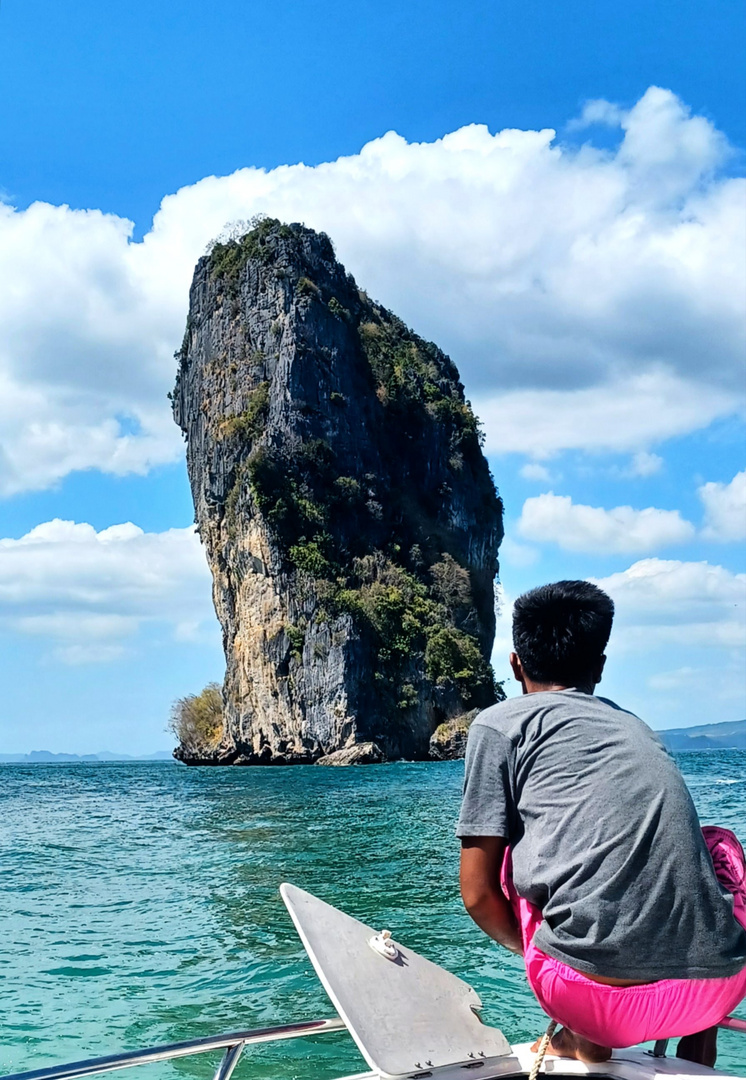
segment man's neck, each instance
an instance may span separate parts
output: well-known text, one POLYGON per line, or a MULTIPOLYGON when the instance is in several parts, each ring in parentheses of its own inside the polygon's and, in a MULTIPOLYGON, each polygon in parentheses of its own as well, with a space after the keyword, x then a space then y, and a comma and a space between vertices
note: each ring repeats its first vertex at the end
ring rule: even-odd
POLYGON ((528 676, 519 657, 515 652, 511 652, 509 660, 515 679, 521 683, 524 694, 567 691, 572 689, 592 695, 601 679, 605 663, 605 656, 601 656, 589 674, 584 678, 571 685, 565 683, 549 682, 539 682, 528 676))
POLYGON ((571 686, 562 684, 550 683, 542 683, 536 682, 524 676, 523 685, 524 694, 528 694, 546 692, 559 692, 574 689, 589 694, 593 694, 595 688, 595 684, 590 682, 586 684, 579 684, 571 686))

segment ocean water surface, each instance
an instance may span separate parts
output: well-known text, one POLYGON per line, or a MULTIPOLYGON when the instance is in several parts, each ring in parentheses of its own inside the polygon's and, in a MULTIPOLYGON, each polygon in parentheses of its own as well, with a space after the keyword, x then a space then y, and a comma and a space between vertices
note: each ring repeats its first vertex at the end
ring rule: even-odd
MULTIPOLYGON (((277 890, 283 880, 299 885, 374 926, 390 928, 398 939, 466 979, 483 998, 485 1021, 500 1026, 512 1042, 539 1036, 547 1023, 525 983, 521 961, 492 945, 462 912, 457 887, 458 848, 453 835, 464 765, 455 762, 402 764, 361 768, 192 769, 164 763, 0 765, 0 1074, 214 1033, 335 1015, 300 944, 277 890)), ((366 1067, 344 1033, 246 1049, 235 1077, 319 1080, 366 1067)), ((746 750, 681 754, 678 759, 704 822, 725 824, 746 840, 746 750)), ((219 1056, 186 1059, 134 1071, 132 1078, 210 1077, 219 1056)), ((746 1073, 746 1037, 722 1032, 719 1065, 746 1073)))

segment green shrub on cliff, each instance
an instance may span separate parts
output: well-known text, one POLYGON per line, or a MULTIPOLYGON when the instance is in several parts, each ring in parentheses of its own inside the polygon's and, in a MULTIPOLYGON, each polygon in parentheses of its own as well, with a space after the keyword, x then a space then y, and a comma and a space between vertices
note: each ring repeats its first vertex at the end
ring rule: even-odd
POLYGON ((292 656, 299 662, 302 660, 303 649, 305 640, 305 631, 303 627, 292 624, 286 624, 284 629, 289 643, 292 656))
POLYGON ((168 728, 176 737, 181 749, 190 755, 198 757, 214 749, 220 742, 223 729, 223 707, 221 687, 216 683, 209 683, 199 695, 188 695, 175 701, 172 705, 168 728))
MULTIPOLYGON (((494 689, 492 669, 482 655, 477 638, 450 624, 452 615, 444 604, 413 574, 379 552, 354 561, 353 585, 339 588, 333 593, 332 605, 336 610, 349 612, 377 644, 378 673, 394 695, 400 708, 405 708, 416 700, 404 679, 411 661, 423 657, 427 679, 440 686, 456 683, 465 702, 488 700, 494 689)), ((432 568, 447 585, 441 587, 450 603, 470 601, 468 573, 446 554, 442 562, 432 568)))
POLYGON ((470 580, 468 571, 462 566, 448 553, 444 553, 442 559, 430 566, 430 574, 433 580, 432 591, 444 606, 450 618, 455 619, 472 604, 472 598, 470 580))
POLYGON ((471 441, 481 441, 479 423, 468 402, 463 399, 455 370, 444 372, 442 368, 444 357, 433 343, 425 341, 412 333, 400 319, 370 304, 372 317, 358 327, 359 339, 377 384, 379 400, 386 406, 408 413, 411 421, 418 412, 426 411, 433 420, 449 428, 454 449, 471 441))
POLYGON ((291 548, 306 541, 307 536, 313 537, 327 524, 329 512, 325 493, 333 481, 328 475, 328 466, 333 456, 328 445, 321 440, 312 440, 297 449, 292 458, 273 449, 261 446, 251 454, 246 464, 250 490, 258 507, 288 554, 291 548))
POLYGON ((328 302, 328 307, 331 313, 336 317, 346 321, 350 320, 351 316, 350 311, 341 304, 333 295, 328 302))
POLYGON ((318 286, 313 281, 306 277, 301 276, 298 281, 296 287, 296 294, 303 296, 308 296, 314 298, 319 298, 321 294, 318 286))
POLYGON ((324 552, 328 544, 328 539, 322 535, 318 535, 308 542, 303 537, 300 543, 291 546, 289 553, 290 560, 297 569, 302 571, 314 578, 320 578, 324 579, 329 577, 332 569, 331 565, 324 552))
POLYGON ((477 642, 472 636, 452 626, 443 626, 429 634, 425 651, 426 673, 429 679, 439 685, 455 682, 468 690, 467 702, 471 700, 477 690, 493 687, 493 675, 491 667, 482 656, 477 642))
POLYGON ((274 219, 266 217, 256 217, 249 223, 252 227, 243 236, 215 242, 209 252, 209 262, 210 274, 213 279, 222 278, 229 291, 235 291, 243 267, 249 259, 255 259, 266 265, 272 261, 276 254, 278 240, 290 238, 294 235, 291 229, 274 219))
POLYGON ((253 442, 262 434, 266 421, 269 408, 269 383, 265 381, 259 384, 249 395, 249 401, 246 409, 240 414, 225 420, 220 424, 219 435, 224 438, 237 437, 247 439, 253 442))

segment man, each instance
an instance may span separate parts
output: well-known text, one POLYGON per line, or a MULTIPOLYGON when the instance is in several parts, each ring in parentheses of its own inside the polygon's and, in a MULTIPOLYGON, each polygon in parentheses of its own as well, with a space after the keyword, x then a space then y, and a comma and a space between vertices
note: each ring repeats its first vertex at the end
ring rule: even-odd
POLYGON ((456 834, 461 838, 461 888, 464 905, 475 922, 499 944, 524 956, 529 983, 546 1013, 563 1025, 552 1041, 550 1052, 592 1063, 609 1059, 612 1049, 652 1039, 682 1036, 677 1055, 705 1064, 715 1064, 716 1024, 746 996, 746 870, 742 848, 730 831, 709 826, 704 836, 683 778, 657 736, 637 717, 593 693, 602 675, 614 611, 612 600, 598 588, 584 581, 563 581, 536 589, 520 597, 514 606, 512 668, 524 695, 490 707, 476 718, 469 733, 463 802, 456 834))

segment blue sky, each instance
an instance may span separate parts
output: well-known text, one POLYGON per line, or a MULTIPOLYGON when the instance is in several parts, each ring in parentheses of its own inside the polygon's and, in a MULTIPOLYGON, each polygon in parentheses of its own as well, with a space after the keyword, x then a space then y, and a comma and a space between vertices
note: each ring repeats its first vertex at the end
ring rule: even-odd
POLYGON ((606 584, 617 602, 618 618, 603 690, 659 728, 739 718, 746 714, 743 538, 746 533, 744 437, 744 83, 740 58, 746 12, 735 2, 584 2, 338 3, 95 4, 5 0, 0 11, 0 276, 0 586, 0 750, 150 751, 171 746, 164 729, 170 701, 222 676, 222 656, 203 559, 189 530, 192 512, 179 439, 167 403, 193 262, 225 224, 265 211, 327 229, 360 284, 452 354, 485 427, 491 466, 506 505, 507 538, 502 555, 503 611, 496 648, 497 673, 505 675, 510 600, 527 587, 558 577, 591 577, 606 584))

